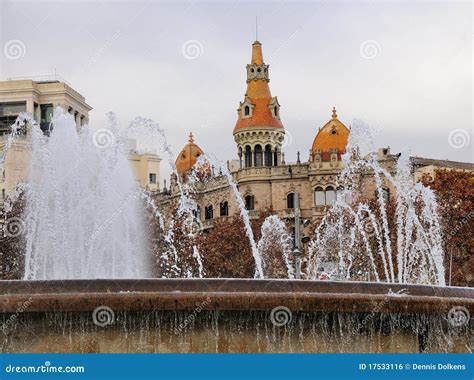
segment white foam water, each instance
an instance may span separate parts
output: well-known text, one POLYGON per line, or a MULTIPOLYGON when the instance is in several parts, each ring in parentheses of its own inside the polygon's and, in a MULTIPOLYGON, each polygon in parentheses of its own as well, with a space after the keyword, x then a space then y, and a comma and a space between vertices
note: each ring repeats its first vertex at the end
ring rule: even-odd
POLYGON ((73 116, 58 108, 54 112, 52 124, 53 128, 50 137, 45 136, 37 124, 32 121, 31 134, 32 146, 31 163, 26 193, 27 205, 26 215, 27 231, 24 279, 83 279, 106 278, 138 278, 149 277, 151 265, 148 256, 140 191, 135 180, 121 139, 116 130, 104 129, 94 131, 85 125, 77 132, 73 116))

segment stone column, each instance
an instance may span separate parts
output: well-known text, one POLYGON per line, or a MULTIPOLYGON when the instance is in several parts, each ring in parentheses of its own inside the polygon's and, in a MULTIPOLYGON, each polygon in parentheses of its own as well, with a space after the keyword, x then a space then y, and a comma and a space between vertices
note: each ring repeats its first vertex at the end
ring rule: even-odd
POLYGON ((30 100, 27 100, 26 105, 26 112, 31 113, 29 114, 34 115, 34 103, 32 99, 28 99, 30 100))
POLYGON ((42 122, 41 121, 41 106, 42 105, 38 104, 36 109, 36 113, 35 118, 38 123, 42 122))

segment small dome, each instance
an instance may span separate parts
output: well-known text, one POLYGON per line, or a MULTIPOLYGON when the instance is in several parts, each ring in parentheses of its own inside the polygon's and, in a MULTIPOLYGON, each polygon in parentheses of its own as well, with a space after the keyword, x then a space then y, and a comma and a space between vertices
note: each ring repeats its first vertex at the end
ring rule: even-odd
POLYGON ((203 150, 197 145, 194 142, 193 134, 190 133, 188 142, 184 148, 181 151, 176 160, 176 167, 178 174, 182 175, 191 170, 199 158, 200 156, 204 154, 203 150))
POLYGON ((311 151, 314 155, 319 150, 322 154, 327 153, 334 149, 337 149, 339 155, 345 153, 348 142, 348 139, 350 131, 337 117, 335 106, 332 112, 332 119, 324 125, 318 132, 313 142, 311 151))

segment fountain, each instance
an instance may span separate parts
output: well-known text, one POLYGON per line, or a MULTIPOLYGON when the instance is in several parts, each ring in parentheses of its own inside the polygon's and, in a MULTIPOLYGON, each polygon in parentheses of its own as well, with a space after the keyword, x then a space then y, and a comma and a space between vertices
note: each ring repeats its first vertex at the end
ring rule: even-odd
POLYGON ((347 152, 343 157, 344 167, 339 179, 337 198, 331 209, 317 228, 315 240, 311 243, 308 271, 308 278, 318 278, 318 268, 324 263, 334 262, 332 275, 340 275, 344 278, 351 279, 355 277, 359 279, 373 278, 377 281, 407 283, 445 285, 443 260, 444 256, 441 239, 442 234, 435 195, 431 189, 425 187, 420 183, 415 183, 411 176, 408 155, 402 153, 398 159, 394 174, 381 166, 377 158, 370 134, 370 128, 361 121, 355 120, 352 126, 347 152), (363 190, 356 187, 364 184, 360 177, 363 172, 371 172, 375 181, 376 201, 371 203, 363 199, 354 200, 354 194, 363 194, 363 190), (395 190, 395 199, 393 209, 394 216, 390 219, 389 202, 384 191, 391 188, 395 190))
POLYGON ((375 160, 358 150, 350 149, 346 157, 346 168, 341 177, 342 194, 316 233, 304 280, 293 280, 292 242, 284 223, 276 216, 269 216, 262 225, 262 237, 256 243, 240 193, 227 167, 207 156, 202 158, 226 179, 240 208, 255 265, 255 279, 206 279, 205 260, 196 244, 193 220, 192 182, 184 185, 175 172, 179 194, 178 216, 170 220, 163 216, 151 197, 136 188, 127 162, 124 141, 146 130, 154 136, 159 135, 163 149, 173 170, 173 156, 162 130, 152 120, 136 118, 123 135, 119 132, 115 118, 110 114, 110 128, 94 132, 86 127, 77 134, 71 116, 57 109, 54 116, 54 129, 48 138, 30 118, 33 151, 31 176, 27 186, 27 248, 24 280, 0 281, 0 321, 2 325, 1 352, 472 352, 470 313, 474 312, 474 289, 444 287, 441 249, 435 199, 429 191, 409 182, 406 162, 402 157, 395 177, 377 165, 375 160), (147 207, 163 231, 166 245, 160 253, 169 266, 164 273, 172 278, 151 279, 148 240, 141 234, 144 230, 143 210, 147 207), (372 170, 376 173, 378 212, 364 202, 354 203, 348 201, 352 194, 348 183, 356 183, 357 170, 372 170), (385 211, 382 189, 383 177, 397 189, 396 245, 390 238, 390 220, 385 211), (182 222, 196 270, 178 267, 180 242, 174 234, 175 223, 182 222), (315 281, 322 261, 336 262, 335 272, 344 276, 345 281, 315 281), (359 261, 363 259, 370 264, 361 277, 369 273, 376 282, 350 281, 359 275, 359 261), (412 284, 418 275, 423 285, 412 284), (413 213, 418 206, 422 214, 413 213))
POLYGON ((46 136, 36 123, 30 121, 31 127, 32 150, 30 174, 26 190, 27 208, 25 216, 27 227, 24 280, 119 278, 139 278, 148 277, 150 264, 146 249, 146 240, 143 236, 144 226, 140 213, 140 195, 124 152, 123 141, 108 128, 94 132, 86 126, 77 132, 73 116, 57 108, 53 117, 54 129, 50 137, 46 136))

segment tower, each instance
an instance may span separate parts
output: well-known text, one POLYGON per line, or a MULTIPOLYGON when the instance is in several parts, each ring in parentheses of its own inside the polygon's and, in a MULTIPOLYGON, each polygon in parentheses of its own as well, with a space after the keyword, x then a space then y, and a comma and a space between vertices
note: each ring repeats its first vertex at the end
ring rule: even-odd
POLYGON ((281 147, 286 132, 280 119, 280 106, 277 97, 272 97, 269 86, 269 66, 263 62, 262 44, 256 40, 252 45, 252 52, 251 63, 247 65, 247 90, 245 94, 244 101, 239 104, 238 113, 238 119, 233 132, 234 138, 237 145, 241 168, 245 167, 276 166, 281 164, 281 147))

